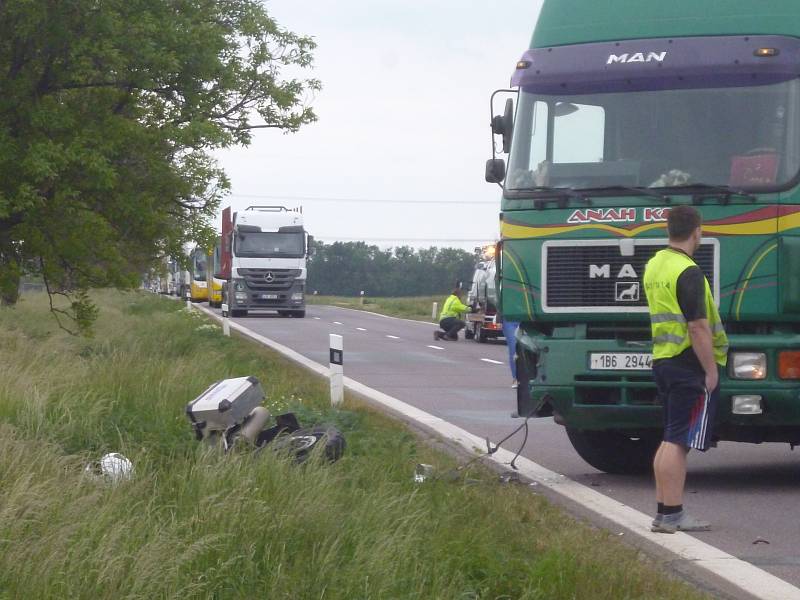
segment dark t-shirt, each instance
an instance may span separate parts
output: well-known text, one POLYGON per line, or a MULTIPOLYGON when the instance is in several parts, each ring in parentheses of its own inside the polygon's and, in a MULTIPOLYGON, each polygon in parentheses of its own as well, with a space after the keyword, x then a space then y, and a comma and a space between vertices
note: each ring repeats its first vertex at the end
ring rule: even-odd
MULTIPOLYGON (((705 302, 705 277, 699 266, 691 266, 684 270, 678 278, 676 288, 677 299, 683 315, 687 321, 692 321, 707 318, 705 302)), ((680 354, 667 360, 674 361, 674 364, 702 373, 705 371, 691 346, 680 354)))

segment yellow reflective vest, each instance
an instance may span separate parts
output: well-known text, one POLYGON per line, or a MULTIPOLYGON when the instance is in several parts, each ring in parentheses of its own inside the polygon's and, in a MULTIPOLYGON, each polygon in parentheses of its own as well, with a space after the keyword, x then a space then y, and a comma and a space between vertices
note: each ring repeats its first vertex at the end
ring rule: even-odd
MULTIPOLYGON (((656 253, 647 264, 644 275, 644 286, 649 307, 653 345, 653 356, 655 360, 675 357, 691 346, 687 322, 682 313, 677 297, 677 282, 680 275, 688 268, 697 265, 689 256, 678 250, 667 248, 656 253)), ((716 362, 722 366, 727 364, 728 342, 708 281, 704 277, 706 314, 712 334, 712 345, 716 362)))
POLYGON ((450 317, 455 317, 457 318, 464 313, 469 310, 468 306, 464 305, 456 295, 452 294, 445 300, 439 319, 440 321, 445 318, 450 317))

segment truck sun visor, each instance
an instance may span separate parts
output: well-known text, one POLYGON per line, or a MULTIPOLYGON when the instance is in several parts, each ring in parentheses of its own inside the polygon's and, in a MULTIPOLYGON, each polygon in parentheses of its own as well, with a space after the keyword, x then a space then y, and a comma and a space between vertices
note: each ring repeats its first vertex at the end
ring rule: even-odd
POLYGON ((512 86, 520 86, 528 93, 560 95, 632 91, 764 85, 782 82, 800 76, 800 39, 783 36, 724 36, 718 37, 665 38, 595 43, 530 49, 521 58, 512 77, 512 86))

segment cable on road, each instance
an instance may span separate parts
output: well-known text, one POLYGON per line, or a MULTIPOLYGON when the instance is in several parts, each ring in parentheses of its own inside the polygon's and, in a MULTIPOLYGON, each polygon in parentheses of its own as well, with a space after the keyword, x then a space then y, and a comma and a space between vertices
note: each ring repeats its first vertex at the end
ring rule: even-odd
POLYGON ((500 449, 502 445, 520 431, 524 429, 524 438, 519 448, 511 461, 507 464, 517 472, 516 462, 527 443, 529 432, 528 420, 530 419, 530 415, 526 417, 524 422, 492 447, 492 443, 488 437, 485 438, 487 449, 485 453, 477 455, 462 465, 451 471, 451 473, 456 474, 464 470, 477 461, 483 459, 492 455, 500 449))

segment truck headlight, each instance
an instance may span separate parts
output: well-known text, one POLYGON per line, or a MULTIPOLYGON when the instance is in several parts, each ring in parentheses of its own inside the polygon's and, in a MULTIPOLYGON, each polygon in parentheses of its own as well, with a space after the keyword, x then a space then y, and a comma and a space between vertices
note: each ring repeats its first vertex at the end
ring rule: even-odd
POLYGON ((244 281, 236 281, 235 285, 235 289, 238 291, 244 291, 246 288, 244 281))
POLYGON ((729 377, 736 379, 760 380, 766 378, 767 372, 767 362, 765 353, 741 352, 733 352, 730 356, 728 372, 729 377))
POLYGON ((291 300, 294 301, 299 301, 303 300, 304 295, 303 292, 296 292, 291 295, 291 300))

